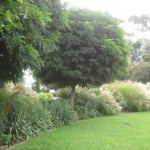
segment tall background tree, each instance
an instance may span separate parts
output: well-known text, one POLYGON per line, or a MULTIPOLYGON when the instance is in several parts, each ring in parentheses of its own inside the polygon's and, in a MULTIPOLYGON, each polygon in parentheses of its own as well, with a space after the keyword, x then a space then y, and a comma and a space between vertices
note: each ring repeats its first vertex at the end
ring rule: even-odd
POLYGON ((144 83, 149 82, 150 80, 150 75, 149 77, 150 71, 150 42, 148 38, 147 39, 145 33, 149 33, 150 29, 150 17, 147 15, 143 15, 141 16, 131 16, 129 19, 129 21, 133 22, 135 24, 135 28, 137 28, 145 38, 139 39, 138 38, 137 42, 136 42, 132 44, 132 53, 134 65, 135 66, 131 67, 131 79, 133 80, 140 81, 144 83), (137 25, 139 26, 136 26, 137 25))
POLYGON ((0 3, 0 19, 1 17, 0 24, 0 75, 1 83, 4 83, 6 81, 11 80, 15 81, 23 75, 23 70, 30 69, 39 69, 43 62, 41 58, 42 55, 50 52, 56 50, 56 45, 54 44, 58 41, 60 34, 59 36, 59 31, 63 25, 63 17, 62 8, 61 4, 59 0, 32 0, 34 1, 26 0, 18 0, 14 1, 10 0, 2 0, 0 3))
POLYGON ((54 82, 58 84, 59 87, 66 86, 70 86, 72 89, 70 103, 72 107, 74 105, 75 85, 86 86, 93 86, 100 85, 106 82, 113 80, 117 76, 121 74, 124 68, 127 64, 128 46, 127 48, 126 42, 124 38, 124 32, 119 26, 120 21, 118 19, 114 18, 108 14, 104 14, 100 12, 96 12, 88 10, 80 9, 70 9, 68 12, 69 28, 67 28, 61 32, 61 36, 59 45, 59 49, 55 51, 44 57, 44 65, 41 69, 37 74, 45 84, 49 84, 54 82))

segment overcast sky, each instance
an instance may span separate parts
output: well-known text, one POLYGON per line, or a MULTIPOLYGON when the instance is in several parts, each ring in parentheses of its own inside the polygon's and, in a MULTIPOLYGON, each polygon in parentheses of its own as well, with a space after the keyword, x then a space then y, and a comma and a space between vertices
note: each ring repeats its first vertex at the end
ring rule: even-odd
MULTIPOLYGON (((130 16, 137 15, 135 16, 140 16, 144 14, 145 16, 145 14, 150 16, 150 0, 61 0, 62 2, 66 2, 71 6, 77 7, 90 9, 94 10, 98 10, 104 12, 108 12, 113 16, 122 19, 124 22, 124 24, 122 24, 123 27, 127 33, 133 33, 134 31, 134 36, 135 34, 137 39, 143 36, 140 32, 135 31, 135 25, 131 24, 132 23, 127 22, 130 16)), ((149 33, 145 33, 149 35, 145 35, 149 37, 150 37, 149 33)))
POLYGON ((135 15, 140 15, 145 14, 150 15, 150 0, 61 0, 62 2, 66 1, 67 2, 72 6, 76 6, 78 7, 91 9, 95 10, 106 11, 113 15, 115 17, 116 17, 120 18, 124 20, 129 18, 130 16, 135 15))

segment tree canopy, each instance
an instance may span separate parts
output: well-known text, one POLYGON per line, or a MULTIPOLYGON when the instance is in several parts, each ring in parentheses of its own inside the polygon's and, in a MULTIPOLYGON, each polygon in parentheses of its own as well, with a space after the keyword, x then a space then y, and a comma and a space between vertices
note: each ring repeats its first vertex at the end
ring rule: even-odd
MULTIPOLYGON (((132 53, 134 57, 134 60, 138 60, 136 61, 134 62, 138 63, 134 65, 131 69, 131 79, 134 80, 139 81, 145 83, 150 81, 149 72, 150 74, 150 43, 149 39, 145 38, 141 39, 138 39, 138 41, 134 43, 133 44, 133 49, 132 53), (142 59, 139 59, 138 61, 139 56, 142 59)), ((131 16, 129 19, 129 21, 133 22, 135 25, 139 25, 137 27, 141 33, 141 34, 145 32, 149 32, 150 30, 150 17, 147 15, 143 15, 141 16, 131 16)))
POLYGON ((43 63, 41 57, 44 54, 54 50, 56 47, 55 42, 57 42, 59 37, 59 30, 63 27, 63 22, 62 20, 63 16, 61 4, 59 0, 32 0, 34 1, 26 0, 18 0, 14 1, 10 0, 2 0, 0 3, 0 19, 1 17, 0 24, 0 74, 1 82, 4 82, 8 80, 17 80, 23 74, 23 70, 30 69, 38 69, 43 63))
POLYGON ((69 27, 61 31, 61 36, 58 50, 54 51, 46 56, 44 56, 44 64, 40 71, 38 75, 44 83, 48 84, 54 82, 58 83, 58 85, 63 86, 71 86, 73 94, 75 91, 75 85, 88 86, 93 86, 100 85, 103 83, 108 82, 112 80, 121 73, 123 68, 126 66, 127 62, 128 48, 125 41, 124 36, 124 32, 119 26, 120 21, 106 13, 96 12, 88 10, 82 9, 70 9, 68 12, 69 27))
POLYGON ((150 80, 150 66, 149 62, 146 62, 144 61, 132 67, 131 75, 131 79, 134 81, 138 81, 144 83, 149 82, 150 80))
POLYGON ((133 22, 135 25, 138 25, 138 27, 141 31, 145 32, 144 31, 150 30, 150 26, 149 21, 150 23, 150 17, 147 15, 142 15, 140 16, 131 16, 129 19, 129 21, 133 22))

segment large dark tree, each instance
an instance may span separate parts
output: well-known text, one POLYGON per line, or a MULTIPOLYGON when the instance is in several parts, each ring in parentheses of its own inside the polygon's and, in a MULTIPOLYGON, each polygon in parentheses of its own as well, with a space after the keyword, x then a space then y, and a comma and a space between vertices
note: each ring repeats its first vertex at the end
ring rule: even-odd
POLYGON ((104 83, 112 80, 121 73, 123 69, 127 63, 127 59, 128 49, 126 43, 124 39, 124 34, 123 30, 119 26, 119 20, 113 17, 108 14, 105 14, 88 10, 76 9, 72 9, 68 11, 69 21, 69 26, 66 30, 62 30, 60 42, 58 50, 51 53, 45 57, 45 62, 43 67, 39 73, 38 71, 38 75, 44 83, 48 84, 53 82, 57 82, 59 86, 71 86, 72 90, 70 105, 73 106, 74 105, 75 85, 88 86, 93 86, 100 85, 104 83))
POLYGON ((56 45, 54 44, 58 41, 60 34, 59 36, 59 31, 63 25, 62 17, 63 18, 62 8, 60 0, 32 0, 34 1, 26 0, 18 0, 14 1, 10 0, 1 0, 0 3, 0 61, 0 80, 2 83, 6 81, 11 80, 15 81, 16 80, 23 75, 23 70, 30 69, 39 69, 43 63, 41 57, 42 55, 50 52, 56 50, 56 45))

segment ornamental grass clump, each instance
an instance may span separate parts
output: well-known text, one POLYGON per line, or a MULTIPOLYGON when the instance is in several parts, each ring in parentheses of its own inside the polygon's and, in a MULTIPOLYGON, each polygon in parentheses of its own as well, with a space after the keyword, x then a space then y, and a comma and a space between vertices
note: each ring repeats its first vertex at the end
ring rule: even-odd
MULTIPOLYGON (((72 123, 76 121, 78 118, 77 114, 71 107, 68 102, 69 101, 61 100, 53 100, 45 101, 45 104, 44 102, 39 100, 36 93, 20 84, 15 85, 12 83, 6 83, 3 89, 0 89, 0 145, 5 144, 9 144, 13 142, 22 141, 26 139, 30 136, 35 136, 40 134, 45 131, 54 129, 55 127, 59 127, 63 125, 67 125, 72 123)), ((52 95, 48 93, 44 94, 45 98, 45 95, 51 97, 52 95)), ((43 97, 43 93, 41 94, 42 96, 40 97, 43 97)))
POLYGON ((43 107, 38 101, 36 97, 36 95, 33 91, 26 88, 19 84, 18 85, 14 85, 11 83, 7 83, 2 90, 1 88, 0 91, 0 145, 3 144, 8 144, 12 142, 12 141, 15 142, 19 140, 23 140, 30 136, 36 135, 48 129, 52 129, 53 127, 51 120, 51 113, 45 109, 43 107))
MULTIPOLYGON (((80 119, 84 119, 88 118, 93 117, 104 115, 112 115, 116 114, 120 112, 121 108, 117 102, 115 101, 113 96, 111 92, 109 91, 102 91, 98 88, 89 88, 89 89, 78 87, 75 96, 75 105, 74 109, 76 110, 78 114, 80 119)), ((69 99, 70 95, 70 91, 69 88, 66 88, 62 89, 57 92, 57 96, 61 97, 62 98, 69 99)))
POLYGON ((146 85, 141 83, 129 81, 117 81, 115 82, 110 84, 106 84, 101 87, 101 89, 105 91, 106 90, 110 90, 112 92, 115 99, 123 108, 124 111, 134 112, 139 111, 144 111, 149 110, 150 105, 149 102, 150 98, 149 94, 149 90, 147 90, 146 85))
POLYGON ((107 90, 106 91, 102 91, 101 94, 100 93, 96 99, 97 103, 97 110, 98 112, 103 114, 104 115, 113 115, 119 113, 122 109, 123 108, 119 105, 120 104, 116 102, 113 96, 112 92, 111 92, 107 90))

